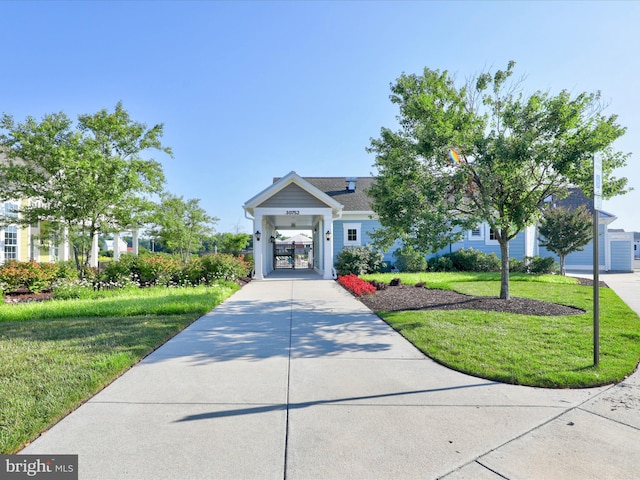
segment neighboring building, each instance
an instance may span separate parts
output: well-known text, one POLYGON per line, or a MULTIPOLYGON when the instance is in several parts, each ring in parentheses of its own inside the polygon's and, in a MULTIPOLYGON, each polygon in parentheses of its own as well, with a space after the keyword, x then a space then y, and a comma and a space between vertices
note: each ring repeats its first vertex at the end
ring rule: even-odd
POLYGON ((11 217, 17 220, 21 201, 11 201, 0 202, 4 220, 4 225, 0 225, 0 265, 9 260, 47 262, 53 262, 69 259, 69 245, 54 238, 47 242, 42 242, 41 236, 47 234, 41 221, 37 225, 21 226, 11 223, 11 217))
POLYGON ((634 238, 634 258, 636 259, 640 259, 640 232, 633 232, 634 238))
MULTIPOLYGON (((380 225, 371 207, 371 201, 366 192, 375 177, 301 177, 293 171, 281 178, 275 178, 272 184, 250 199, 243 206, 245 213, 253 219, 255 278, 262 279, 276 268, 274 245, 269 240, 279 230, 299 229, 312 231, 312 258, 309 262, 316 271, 328 280, 336 275, 333 266, 336 257, 344 247, 367 245, 371 243, 370 233, 380 225)), ((613 214, 599 212, 600 234, 599 262, 601 270, 633 271, 633 236, 625 232, 610 232, 607 226, 617 218, 613 214)), ((483 224, 465 233, 463 239, 436 253, 442 254, 465 248, 472 248, 488 253, 500 253, 499 246, 487 224, 483 224)), ((510 242, 510 257, 521 259, 528 256, 556 256, 539 246, 537 229, 531 225, 510 242)), ((566 269, 590 270, 593 265, 593 250, 591 242, 582 251, 569 254, 566 259, 566 269)), ((575 188, 565 200, 551 200, 551 206, 575 207, 584 204, 593 212, 590 201, 575 188)), ((393 248, 384 253, 384 260, 392 265, 394 261, 393 248)))

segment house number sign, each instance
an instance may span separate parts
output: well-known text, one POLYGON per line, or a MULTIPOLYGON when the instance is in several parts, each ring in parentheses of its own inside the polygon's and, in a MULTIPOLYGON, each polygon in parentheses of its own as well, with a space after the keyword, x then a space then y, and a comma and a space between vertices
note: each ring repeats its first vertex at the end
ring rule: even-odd
POLYGON ((286 215, 299 215, 300 213, 300 211, 298 210, 286 210, 286 215))

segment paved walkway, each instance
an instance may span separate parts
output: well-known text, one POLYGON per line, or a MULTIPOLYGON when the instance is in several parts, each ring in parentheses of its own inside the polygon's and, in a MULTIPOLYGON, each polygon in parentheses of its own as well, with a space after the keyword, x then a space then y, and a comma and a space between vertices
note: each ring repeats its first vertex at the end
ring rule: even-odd
MULTIPOLYGON (((80 479, 174 479, 434 479, 631 479, 640 477, 640 374, 636 374, 619 385, 586 390, 549 390, 500 384, 451 371, 431 361, 336 284, 302 272, 291 272, 299 278, 275 275, 264 281, 251 283, 186 329, 27 447, 22 453, 79 454, 80 479)), ((632 274, 620 283, 640 280, 632 274)))

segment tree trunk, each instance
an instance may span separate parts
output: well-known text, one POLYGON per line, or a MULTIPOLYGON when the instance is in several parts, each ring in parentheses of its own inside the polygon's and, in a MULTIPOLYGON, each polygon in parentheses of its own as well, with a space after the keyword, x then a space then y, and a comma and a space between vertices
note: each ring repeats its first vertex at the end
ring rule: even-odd
POLYGON ((501 278, 500 299, 508 300, 510 299, 509 284, 509 245, 508 241, 499 240, 500 245, 501 259, 501 278))
POLYGON ((559 255, 560 263, 560 275, 564 276, 566 275, 565 264, 565 256, 563 255, 559 255))

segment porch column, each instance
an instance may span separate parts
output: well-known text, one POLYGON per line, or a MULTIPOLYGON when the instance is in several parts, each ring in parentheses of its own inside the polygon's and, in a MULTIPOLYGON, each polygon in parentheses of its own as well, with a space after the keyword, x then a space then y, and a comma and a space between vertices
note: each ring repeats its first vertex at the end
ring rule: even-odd
POLYGON ((61 249, 60 260, 63 261, 68 261, 70 258, 70 251, 69 234, 68 229, 66 226, 63 231, 63 237, 62 244, 58 247, 61 249))
POLYGON ((118 261, 120 258, 121 253, 120 250, 119 244, 120 238, 120 234, 118 233, 114 233, 113 244, 113 255, 114 261, 118 261))
POLYGON ((257 215, 254 217, 253 228, 254 264, 254 278, 258 280, 264 279, 264 266, 263 254, 264 250, 263 246, 265 241, 269 241, 263 226, 262 215, 257 215), (257 237, 257 232, 260 232, 260 241, 257 237))
POLYGON ((324 268, 323 277, 325 279, 333 279, 333 244, 334 240, 333 233, 333 219, 331 215, 325 215, 323 224, 324 228, 320 233, 320 241, 323 245, 324 259, 323 264, 324 268), (326 239, 327 232, 330 232, 330 240, 326 239))
POLYGON ((98 267, 99 246, 98 237, 98 232, 93 235, 90 254, 90 259, 89 266, 92 267, 98 267))
POLYGON ((138 228, 134 228, 133 230, 132 228, 132 248, 133 254, 137 256, 139 252, 139 230, 138 228))

